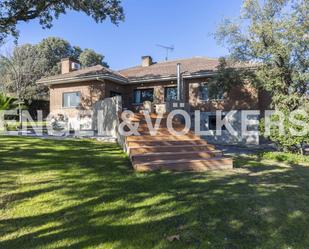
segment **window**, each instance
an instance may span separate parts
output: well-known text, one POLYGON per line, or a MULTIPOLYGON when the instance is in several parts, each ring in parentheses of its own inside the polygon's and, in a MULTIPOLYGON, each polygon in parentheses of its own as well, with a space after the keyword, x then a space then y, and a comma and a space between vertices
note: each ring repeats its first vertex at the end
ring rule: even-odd
POLYGON ((112 91, 110 91, 110 97, 121 96, 122 96, 122 94, 118 92, 112 91))
POLYGON ((207 101, 209 100, 209 94, 208 85, 206 84, 202 84, 200 87, 200 92, 199 94, 200 100, 207 101))
POLYGON ((153 102, 153 89, 141 89, 137 90, 134 90, 134 103, 136 104, 140 104, 144 102, 144 101, 148 101, 153 102))
POLYGON ((69 93, 63 93, 63 107, 66 108, 78 107, 80 104, 81 95, 80 92, 73 92, 69 93))
MULTIPOLYGON (((210 115, 208 118, 208 126, 209 130, 216 130, 216 123, 217 125, 216 119, 216 115, 210 115)), ((226 130, 226 128, 223 124, 222 129, 222 130, 226 130)), ((222 121, 225 117, 225 115, 222 115, 221 119, 222 121)))
POLYGON ((211 84, 201 84, 199 90, 199 96, 200 100, 206 101, 211 100, 222 100, 224 97, 224 90, 217 87, 217 85, 211 84))
POLYGON ((165 102, 170 102, 176 100, 177 100, 177 87, 166 87, 165 90, 164 96, 165 102))

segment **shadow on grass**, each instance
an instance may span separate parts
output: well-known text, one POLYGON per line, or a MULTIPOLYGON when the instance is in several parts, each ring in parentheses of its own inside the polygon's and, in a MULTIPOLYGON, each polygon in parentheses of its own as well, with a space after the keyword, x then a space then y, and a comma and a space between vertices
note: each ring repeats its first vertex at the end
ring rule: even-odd
POLYGON ((182 173, 160 172, 142 174, 134 173, 127 158, 115 144, 102 144, 90 141, 58 141, 20 138, 0 138, 0 142, 5 145, 0 151, 0 176, 2 180, 7 176, 9 180, 0 181, 1 186, 9 184, 8 190, 13 189, 12 193, 5 193, 1 198, 10 195, 15 197, 6 200, 2 216, 0 216, 0 248, 171 248, 308 248, 309 218, 309 168, 300 165, 286 166, 278 165, 274 162, 270 164, 257 157, 242 157, 235 159, 236 169, 232 171, 199 173, 182 173), (34 209, 42 205, 48 205, 48 211, 31 213, 17 213, 22 204, 30 203, 34 209), (180 241, 168 242, 166 236, 180 234, 180 241), (26 181, 20 183, 20 174, 24 174, 26 181))

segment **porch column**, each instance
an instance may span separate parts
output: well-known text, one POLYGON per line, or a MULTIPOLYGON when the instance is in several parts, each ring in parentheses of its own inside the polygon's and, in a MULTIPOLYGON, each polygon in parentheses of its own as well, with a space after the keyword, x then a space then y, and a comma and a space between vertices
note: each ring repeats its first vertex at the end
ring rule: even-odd
POLYGON ((180 66, 181 68, 181 64, 179 62, 177 65, 177 100, 178 102, 182 101, 182 89, 181 70, 180 66))

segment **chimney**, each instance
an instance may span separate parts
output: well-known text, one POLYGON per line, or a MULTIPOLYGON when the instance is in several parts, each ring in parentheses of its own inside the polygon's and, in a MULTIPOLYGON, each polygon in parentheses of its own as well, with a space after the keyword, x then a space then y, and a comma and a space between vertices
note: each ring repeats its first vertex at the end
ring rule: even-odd
POLYGON ((152 65, 153 63, 152 57, 150 56, 142 56, 142 67, 148 67, 152 65))
POLYGON ((71 58, 63 58, 61 61, 61 74, 63 74, 78 70, 80 69, 80 65, 78 61, 71 58))

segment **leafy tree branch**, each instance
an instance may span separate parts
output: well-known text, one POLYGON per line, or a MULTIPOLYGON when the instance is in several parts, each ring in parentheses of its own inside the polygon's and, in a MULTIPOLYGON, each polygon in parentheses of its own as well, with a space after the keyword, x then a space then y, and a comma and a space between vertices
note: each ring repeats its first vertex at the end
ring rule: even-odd
POLYGON ((16 27, 19 22, 27 22, 34 19, 38 19, 43 28, 51 28, 53 20, 58 18, 61 14, 65 14, 67 10, 71 10, 79 12, 83 12, 94 19, 98 23, 102 22, 109 18, 111 22, 117 25, 119 22, 124 20, 124 12, 120 0, 60 0, 50 0, 46 1, 38 0, 6 0, 0 2, 0 42, 1 44, 8 35, 13 35, 16 39, 18 36, 18 31, 16 27))

